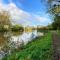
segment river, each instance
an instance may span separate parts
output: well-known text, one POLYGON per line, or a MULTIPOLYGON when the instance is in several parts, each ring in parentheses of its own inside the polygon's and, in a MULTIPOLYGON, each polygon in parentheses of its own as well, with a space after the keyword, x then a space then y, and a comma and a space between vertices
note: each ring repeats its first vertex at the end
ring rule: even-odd
POLYGON ((10 54, 12 50, 20 48, 24 45, 25 45, 30 41, 35 38, 39 35, 41 35, 42 37, 43 33, 39 33, 38 35, 38 32, 35 30, 31 32, 6 32, 2 33, 4 32, 0 33, 0 60, 3 59, 1 58, 7 54, 10 54))

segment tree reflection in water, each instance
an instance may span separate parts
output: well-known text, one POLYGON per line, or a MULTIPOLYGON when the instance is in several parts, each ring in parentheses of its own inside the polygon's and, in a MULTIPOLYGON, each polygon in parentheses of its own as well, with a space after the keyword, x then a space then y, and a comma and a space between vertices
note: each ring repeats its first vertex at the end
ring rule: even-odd
POLYGON ((0 33, 0 56, 1 54, 0 58, 3 54, 3 56, 6 54, 11 54, 12 51, 13 53, 16 48, 17 50, 20 49, 24 48, 23 47, 23 46, 36 37, 37 37, 37 31, 32 31, 34 32, 8 32, 0 33))

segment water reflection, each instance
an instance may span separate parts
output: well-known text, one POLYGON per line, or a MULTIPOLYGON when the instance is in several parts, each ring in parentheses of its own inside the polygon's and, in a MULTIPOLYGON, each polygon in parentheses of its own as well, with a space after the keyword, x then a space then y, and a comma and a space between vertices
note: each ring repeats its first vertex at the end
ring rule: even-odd
POLYGON ((0 33, 0 58, 6 54, 11 52, 13 50, 21 47, 26 44, 33 39, 38 36, 36 29, 35 31, 29 32, 8 32, 0 33))
POLYGON ((8 40, 10 37, 6 35, 4 34, 6 33, 0 33, 0 50, 4 48, 3 47, 7 45, 8 41, 8 40))
POLYGON ((14 44, 20 45, 22 43, 26 44, 26 42, 27 44, 29 40, 30 41, 37 36, 37 31, 33 31, 35 32, 25 32, 19 35, 15 35, 11 36, 11 40, 9 41, 16 43, 14 44))
POLYGON ((10 39, 9 34, 7 37, 6 32, 4 33, 5 32, 0 32, 0 60, 1 60, 2 57, 5 56, 6 52, 7 54, 8 48, 8 43, 9 39, 8 41, 9 37, 10 39))

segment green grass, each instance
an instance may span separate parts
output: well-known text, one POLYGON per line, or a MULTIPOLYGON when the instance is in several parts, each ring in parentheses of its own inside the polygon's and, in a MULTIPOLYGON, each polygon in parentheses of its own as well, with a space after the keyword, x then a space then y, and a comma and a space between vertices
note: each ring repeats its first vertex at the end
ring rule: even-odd
POLYGON ((60 34, 60 29, 58 32, 59 36, 60 34))
POLYGON ((4 58, 3 60, 52 60, 52 51, 53 53, 52 44, 52 40, 51 33, 48 33, 47 35, 41 38, 39 37, 35 39, 35 40, 25 46, 24 49, 19 52, 16 52, 11 55, 4 58))

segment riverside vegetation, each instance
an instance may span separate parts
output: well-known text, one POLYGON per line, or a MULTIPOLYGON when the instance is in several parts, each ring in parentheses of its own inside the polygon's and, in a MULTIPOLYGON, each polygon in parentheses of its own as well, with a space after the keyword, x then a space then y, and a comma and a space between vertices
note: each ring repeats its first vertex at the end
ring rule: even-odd
POLYGON ((50 32, 48 33, 44 36, 42 37, 38 37, 35 39, 33 39, 33 41, 24 46, 22 50, 16 51, 10 55, 5 56, 2 60, 52 60, 53 59, 52 54, 53 54, 52 43, 52 34, 50 32))

